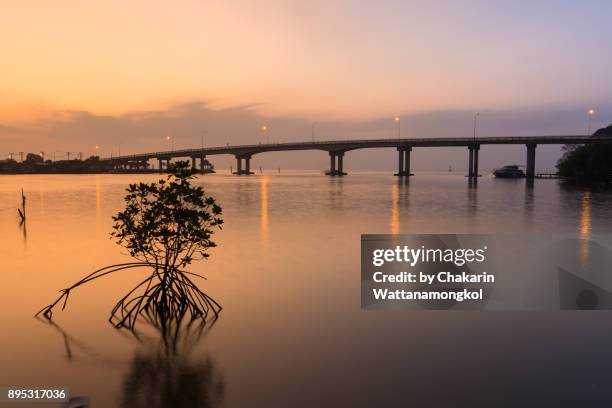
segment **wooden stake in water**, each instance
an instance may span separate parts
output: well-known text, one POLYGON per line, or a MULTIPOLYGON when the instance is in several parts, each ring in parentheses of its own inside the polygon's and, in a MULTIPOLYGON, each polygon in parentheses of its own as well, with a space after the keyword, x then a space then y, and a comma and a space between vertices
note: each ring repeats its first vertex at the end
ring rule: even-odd
POLYGON ((20 210, 18 207, 18 212, 20 217, 21 223, 24 223, 26 220, 26 197, 22 188, 21 192, 22 198, 22 207, 20 210))

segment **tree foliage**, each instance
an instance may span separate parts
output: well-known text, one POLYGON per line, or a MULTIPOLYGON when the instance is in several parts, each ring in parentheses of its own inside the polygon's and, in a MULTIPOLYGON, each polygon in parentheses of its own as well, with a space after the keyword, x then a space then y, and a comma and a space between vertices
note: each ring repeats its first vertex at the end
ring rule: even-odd
MULTIPOLYGON (((576 146, 565 146, 563 156, 558 161, 556 165, 560 176, 567 179, 582 182, 599 182, 609 180, 612 174, 612 143, 592 144, 576 146)), ((612 137, 612 125, 605 128, 600 129, 591 137, 612 137)))
POLYGON ((162 266, 164 268, 185 267, 195 260, 209 257, 206 249, 217 246, 211 238, 214 227, 220 227, 223 222, 220 217, 221 209, 212 197, 206 197, 203 188, 192 186, 190 180, 194 177, 188 167, 187 162, 180 162, 171 167, 168 179, 149 184, 143 183, 129 185, 125 198, 126 208, 113 217, 114 225, 112 235, 117 238, 117 242, 128 250, 131 256, 141 261, 162 266))

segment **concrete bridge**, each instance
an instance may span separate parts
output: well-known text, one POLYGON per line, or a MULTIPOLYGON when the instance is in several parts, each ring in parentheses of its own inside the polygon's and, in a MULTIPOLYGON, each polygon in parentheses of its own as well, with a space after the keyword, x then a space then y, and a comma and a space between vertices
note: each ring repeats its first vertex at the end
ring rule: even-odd
POLYGON ((250 160, 254 154, 276 151, 314 150, 327 151, 330 157, 330 166, 326 174, 334 176, 346 175, 343 169, 343 161, 345 153, 352 150, 370 148, 395 148, 398 152, 398 165, 397 176, 410 176, 410 156, 413 148, 424 147, 443 147, 462 146, 468 148, 468 177, 477 177, 480 145, 526 145, 526 176, 532 179, 535 175, 536 148, 538 144, 589 144, 612 143, 612 139, 608 138, 574 135, 552 135, 548 136, 523 136, 436 138, 408 138, 374 139, 298 142, 225 146, 154 152, 100 159, 116 168, 144 165, 150 160, 158 160, 160 172, 167 166, 172 158, 191 158, 192 167, 197 168, 196 160, 200 161, 200 170, 204 172, 207 156, 228 154, 236 157, 236 175, 251 175, 250 160))

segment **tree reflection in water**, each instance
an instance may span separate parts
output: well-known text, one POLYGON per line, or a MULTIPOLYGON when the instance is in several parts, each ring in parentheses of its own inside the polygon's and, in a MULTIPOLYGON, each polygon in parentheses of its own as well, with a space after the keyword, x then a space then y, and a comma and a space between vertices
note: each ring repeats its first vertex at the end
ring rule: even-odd
MULTIPOLYGON (((153 329, 146 332, 131 331, 124 329, 116 329, 122 333, 129 333, 143 345, 135 351, 127 373, 123 377, 119 407, 137 408, 142 407, 150 408, 183 407, 211 408, 220 406, 223 401, 225 393, 225 382, 222 374, 209 354, 196 353, 196 347, 213 327, 216 319, 202 320, 188 324, 181 324, 182 319, 173 319, 164 323, 149 321, 142 328, 153 329)), ((116 359, 103 356, 81 341, 70 335, 59 325, 51 320, 38 319, 42 322, 51 326, 62 336, 67 360, 72 361, 75 354, 84 355, 96 363, 103 364, 116 363, 116 359)), ((88 403, 73 405, 77 400, 87 400, 87 396, 79 396, 71 400, 65 407, 81 406, 88 407, 88 403)))
POLYGON ((210 355, 196 357, 192 356, 194 347, 201 338, 212 326, 211 322, 204 322, 198 327, 180 327, 180 323, 155 327, 160 334, 156 346, 149 350, 138 350, 135 354, 128 373, 123 380, 121 407, 139 408, 186 407, 218 407, 224 399, 225 385, 223 377, 210 355))

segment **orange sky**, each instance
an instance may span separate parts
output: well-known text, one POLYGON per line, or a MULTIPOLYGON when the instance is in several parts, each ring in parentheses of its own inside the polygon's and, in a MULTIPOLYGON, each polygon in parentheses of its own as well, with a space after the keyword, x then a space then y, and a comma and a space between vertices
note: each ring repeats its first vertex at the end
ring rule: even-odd
MULTIPOLYGON (((272 1, 243 2, 179 1, 62 1, 4 0, 0 20, 3 55, 0 61, 0 121, 7 123, 38 119, 64 110, 85 111, 106 116, 159 109, 191 101, 206 101, 213 107, 254 105, 261 115, 290 115, 350 119, 447 109, 507 108, 584 103, 603 98, 609 88, 606 71, 610 66, 609 58, 599 53, 605 34, 594 29, 583 33, 566 23, 575 11, 557 7, 491 6, 489 2, 475 2, 459 7, 452 1, 430 2, 272 1), (576 61, 602 61, 586 66, 576 61)), ((597 7, 592 7, 589 23, 596 25, 597 7)))

